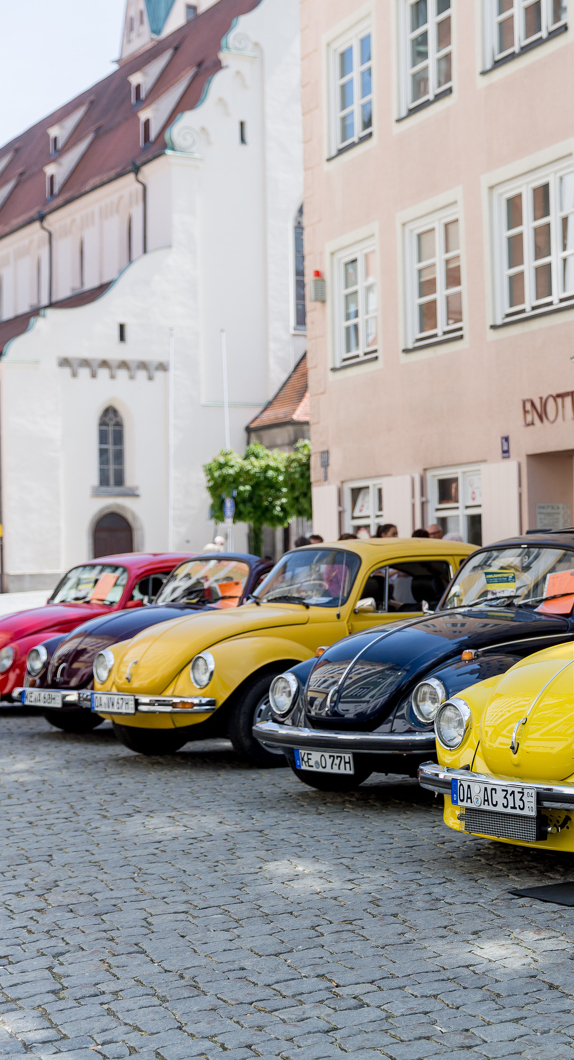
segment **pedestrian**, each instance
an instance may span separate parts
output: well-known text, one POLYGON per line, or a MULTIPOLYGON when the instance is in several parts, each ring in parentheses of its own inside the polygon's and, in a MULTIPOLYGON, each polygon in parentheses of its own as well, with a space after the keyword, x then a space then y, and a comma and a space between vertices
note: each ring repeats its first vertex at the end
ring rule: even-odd
POLYGON ((294 547, 297 548, 303 547, 309 545, 311 542, 309 538, 303 535, 299 535, 296 539, 294 543, 294 547))
POLYGON ((338 539, 339 541, 343 541, 348 540, 355 539, 359 538, 357 534, 345 532, 340 535, 338 539))
POLYGON ((414 530, 411 536, 414 538, 430 538, 429 530, 422 528, 414 530))
POLYGON ((396 524, 386 523, 378 526, 376 533, 376 538, 398 538, 398 530, 396 524))
POLYGON ((324 539, 321 535, 317 534, 311 534, 309 537, 309 543, 314 544, 324 543, 324 539))
POLYGON ((442 539, 444 536, 444 532, 438 524, 434 523, 427 528, 429 537, 435 539, 442 539))

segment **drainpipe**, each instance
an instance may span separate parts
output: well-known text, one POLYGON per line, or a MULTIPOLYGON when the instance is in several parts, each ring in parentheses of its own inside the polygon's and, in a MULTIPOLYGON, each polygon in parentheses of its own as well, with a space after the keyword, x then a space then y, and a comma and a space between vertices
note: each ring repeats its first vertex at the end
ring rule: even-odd
POLYGON ((140 167, 138 163, 134 161, 133 164, 133 170, 136 182, 137 182, 143 187, 143 249, 144 255, 147 251, 147 184, 141 180, 138 175, 140 170, 140 167))
POLYGON ((41 229, 47 233, 49 238, 49 266, 48 289, 48 305, 52 305, 52 297, 53 289, 52 285, 53 267, 53 233, 51 229, 47 228, 44 224, 45 214, 40 210, 38 214, 38 219, 41 229))

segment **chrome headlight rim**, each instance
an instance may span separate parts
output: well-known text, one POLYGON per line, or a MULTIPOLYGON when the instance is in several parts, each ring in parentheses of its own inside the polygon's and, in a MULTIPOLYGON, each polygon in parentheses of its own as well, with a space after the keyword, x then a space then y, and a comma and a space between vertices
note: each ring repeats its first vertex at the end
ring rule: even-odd
POLYGON ((292 672, 288 671, 276 676, 271 683, 269 691, 269 698, 272 711, 278 718, 283 719, 287 717, 295 707, 299 694, 299 682, 296 677, 292 672), (288 702, 283 701, 283 706, 281 706, 280 699, 281 694, 279 690, 281 681, 289 687, 284 691, 284 695, 288 696, 288 702))
POLYGON ((93 672, 94 678, 99 684, 103 684, 107 680, 115 662, 115 657, 111 649, 107 648, 97 653, 94 659, 93 666, 93 672), (100 663, 102 668, 98 671, 100 663))
POLYGON ((15 651, 13 645, 5 645, 0 651, 0 674, 6 673, 11 667, 15 658, 15 651))
POLYGON ((199 689, 203 689, 208 686, 213 676, 215 668, 215 661, 213 655, 208 651, 203 651, 194 656, 190 664, 190 675, 192 683, 199 689), (197 672, 200 660, 207 665, 202 678, 197 672), (194 673, 194 666, 197 671, 194 673))
POLYGON ((436 716, 434 726, 437 741, 444 750, 449 751, 454 751, 459 749, 464 742, 469 732, 471 717, 471 711, 467 702, 460 697, 451 697, 441 704, 436 716), (455 743, 447 743, 441 738, 440 729, 441 718, 446 710, 452 708, 456 709, 462 718, 463 726, 462 734, 459 741, 455 743))
POLYGON ((42 674, 46 667, 48 657, 48 653, 44 644, 39 644, 30 649, 27 656, 26 667, 27 671, 31 677, 36 678, 42 674))
POLYGON ((414 716, 419 723, 428 725, 434 722, 441 707, 447 699, 447 694, 445 686, 439 679, 432 677, 428 677, 418 683, 413 691, 411 698, 412 708, 414 716), (431 688, 438 695, 438 702, 433 712, 425 716, 421 704, 418 700, 422 697, 423 690, 426 686, 431 688))

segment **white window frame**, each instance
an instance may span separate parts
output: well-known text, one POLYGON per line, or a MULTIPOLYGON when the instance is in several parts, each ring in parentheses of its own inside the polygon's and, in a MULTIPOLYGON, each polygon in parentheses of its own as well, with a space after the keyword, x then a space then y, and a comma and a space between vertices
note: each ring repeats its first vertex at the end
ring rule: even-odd
POLYGON ((345 532, 355 533, 357 527, 368 526, 371 537, 375 537, 377 528, 385 522, 383 514, 383 478, 363 479, 344 483, 345 532), (360 490, 365 489, 369 491, 369 513, 364 516, 353 517, 353 496, 352 491, 356 489, 360 490), (381 506, 379 510, 379 490, 381 499, 381 506))
POLYGON ((358 24, 349 31, 331 43, 329 47, 329 58, 330 134, 330 151, 333 156, 353 145, 369 139, 373 132, 373 101, 374 97, 373 66, 373 33, 370 18, 358 24), (352 112, 354 116, 354 136, 342 140, 340 133, 340 121, 342 114, 352 112), (354 60, 352 74, 345 77, 340 76, 340 56, 351 46, 354 60), (353 104, 346 108, 341 108, 340 91, 342 83, 353 79, 353 104), (371 107, 371 122, 368 129, 361 131, 361 116, 362 106, 369 103, 371 107), (371 81, 371 92, 362 96, 361 80, 363 71, 370 67, 371 81), (361 42, 368 34, 370 38, 370 61, 361 64, 361 42))
POLYGON ((428 503, 427 526, 437 523, 440 518, 457 517, 459 521, 459 528, 458 532, 467 542, 469 533, 469 518, 473 515, 483 515, 481 490, 480 495, 474 503, 471 497, 465 497, 465 487, 471 476, 481 476, 482 464, 475 464, 439 468, 427 470, 427 491, 428 503), (440 479, 451 478, 458 477, 458 503, 438 503, 438 484, 440 479))
POLYGON ((485 65, 487 69, 517 55, 566 27, 567 21, 567 0, 564 3, 564 14, 555 21, 555 0, 511 0, 511 5, 506 11, 499 13, 499 0, 484 0, 485 58, 485 65), (538 4, 540 3, 541 28, 538 32, 527 36, 526 19, 527 9, 538 4), (499 46, 499 24, 513 19, 513 30, 507 47, 501 50, 499 46))
POLYGON ((495 266, 494 270, 496 323, 500 324, 510 320, 520 319, 574 303, 574 277, 570 290, 562 291, 563 260, 572 257, 574 244, 563 252, 561 242, 563 219, 569 218, 573 229, 569 234, 570 241, 574 238, 574 199, 572 208, 562 210, 560 200, 561 178, 571 174, 574 182, 574 158, 557 165, 547 166, 493 188, 493 236, 495 255, 495 266), (549 183, 550 212, 548 216, 551 230, 549 257, 535 257, 535 230, 546 223, 546 218, 534 220, 533 190, 545 183, 549 183), (550 296, 537 298, 535 269, 549 263, 551 267, 552 292, 550 296), (510 230, 507 226, 507 201, 520 193, 522 200, 522 225, 510 230), (509 276, 520 272, 524 272, 524 303, 510 306, 509 289, 509 276), (523 234, 523 265, 510 267, 508 239, 523 234))
POLYGON ((464 335, 463 265, 461 211, 458 203, 449 207, 432 213, 405 225, 405 253, 406 328, 408 347, 413 348, 450 338, 458 338, 464 335), (436 264, 437 328, 431 332, 419 332, 419 305, 432 299, 432 294, 426 298, 419 295, 419 271, 422 265, 418 261, 418 236, 431 228, 435 228, 435 258, 428 261, 428 265, 436 264), (462 306, 462 322, 448 323, 446 302, 447 294, 451 295, 460 293, 462 306), (445 245, 445 225, 457 220, 459 228, 459 249, 448 252, 445 245), (458 285, 446 288, 446 262, 458 256, 460 260, 460 281, 458 285))
POLYGON ((380 327, 379 310, 378 275, 379 269, 376 242, 372 236, 337 252, 333 255, 333 278, 335 326, 335 357, 337 366, 359 363, 364 360, 376 356, 378 352, 380 327), (358 351, 350 353, 346 353, 346 331, 354 322, 345 318, 346 295, 352 292, 356 287, 345 287, 345 265, 356 258, 358 262, 358 295, 359 313, 357 318, 359 338, 358 351), (375 275, 368 285, 365 267, 365 258, 368 253, 375 253, 375 275), (375 343, 367 347, 367 321, 375 317, 375 343), (375 304, 374 312, 368 311, 367 296, 367 289, 374 290, 375 304))
POLYGON ((427 23, 428 45, 428 56, 427 61, 429 74, 428 92, 415 100, 411 98, 412 75, 424 67, 425 61, 413 65, 411 52, 412 42, 423 30, 423 25, 413 32, 411 25, 411 9, 418 0, 399 0, 400 8, 400 34, 401 112, 403 116, 451 92, 453 85, 453 8, 454 0, 450 0, 450 7, 442 12, 437 11, 439 0, 427 0, 427 23), (449 18, 451 23, 450 44, 442 49, 438 48, 437 34, 438 24, 449 18), (437 74, 438 61, 450 54, 450 79, 439 86, 437 74))

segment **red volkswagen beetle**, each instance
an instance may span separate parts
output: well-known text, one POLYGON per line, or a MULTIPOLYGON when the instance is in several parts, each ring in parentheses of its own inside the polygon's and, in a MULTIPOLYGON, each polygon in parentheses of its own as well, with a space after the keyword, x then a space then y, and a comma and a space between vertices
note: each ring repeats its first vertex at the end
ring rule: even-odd
POLYGON ((73 568, 64 575, 45 606, 0 617, 0 700, 8 698, 13 689, 24 684, 27 654, 34 645, 59 633, 67 633, 89 619, 118 610, 142 606, 155 597, 169 573, 181 562, 192 557, 190 553, 128 553, 98 558, 73 568))

